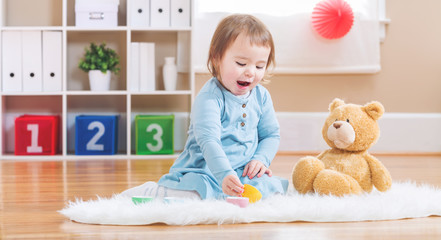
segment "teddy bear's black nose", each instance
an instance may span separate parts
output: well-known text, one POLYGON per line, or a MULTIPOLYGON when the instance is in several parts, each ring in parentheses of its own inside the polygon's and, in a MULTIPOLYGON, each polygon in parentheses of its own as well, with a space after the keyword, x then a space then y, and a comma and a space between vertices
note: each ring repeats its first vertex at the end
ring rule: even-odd
POLYGON ((339 129, 341 127, 342 123, 339 123, 335 122, 334 124, 333 122, 333 126, 337 129, 339 129))

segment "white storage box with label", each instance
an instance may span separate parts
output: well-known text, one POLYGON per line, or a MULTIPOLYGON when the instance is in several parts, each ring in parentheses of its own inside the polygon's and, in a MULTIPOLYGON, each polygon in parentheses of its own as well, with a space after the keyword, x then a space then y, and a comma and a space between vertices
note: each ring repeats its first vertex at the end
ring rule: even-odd
POLYGON ((76 0, 75 5, 75 25, 79 27, 117 27, 118 23, 118 12, 119 0, 76 0))

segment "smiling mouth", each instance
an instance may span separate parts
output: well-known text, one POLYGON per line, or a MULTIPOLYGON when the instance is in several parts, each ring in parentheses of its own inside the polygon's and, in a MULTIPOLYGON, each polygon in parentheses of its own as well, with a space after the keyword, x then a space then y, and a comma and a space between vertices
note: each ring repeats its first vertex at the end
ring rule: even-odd
POLYGON ((249 86, 251 83, 252 82, 241 81, 237 81, 238 85, 245 87, 249 86))

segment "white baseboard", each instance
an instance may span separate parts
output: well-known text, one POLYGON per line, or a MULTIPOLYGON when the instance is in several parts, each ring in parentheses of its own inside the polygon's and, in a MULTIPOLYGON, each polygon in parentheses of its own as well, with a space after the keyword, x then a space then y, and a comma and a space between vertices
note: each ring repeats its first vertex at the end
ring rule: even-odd
MULTIPOLYGON (((371 152, 392 153, 441 153, 441 114, 437 113, 418 114, 410 113, 385 113, 379 121, 380 127, 381 135, 378 141, 370 150, 371 152)), ((327 112, 319 113, 308 113, 278 112, 277 115, 281 129, 281 141, 279 151, 307 151, 318 152, 329 148, 323 139, 321 131, 324 122, 328 114, 327 112)))

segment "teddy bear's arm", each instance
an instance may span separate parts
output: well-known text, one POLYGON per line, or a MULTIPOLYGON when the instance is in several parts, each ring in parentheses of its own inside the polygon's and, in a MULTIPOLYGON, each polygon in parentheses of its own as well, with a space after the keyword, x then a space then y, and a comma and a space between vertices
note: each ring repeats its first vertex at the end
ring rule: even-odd
POLYGON ((322 160, 325 155, 330 151, 328 150, 326 150, 322 152, 316 157, 320 160, 322 160))
POLYGON ((372 182, 377 189, 382 192, 386 191, 391 187, 392 183, 391 175, 387 169, 378 159, 371 155, 367 153, 364 157, 368 163, 371 171, 372 177, 372 182))

